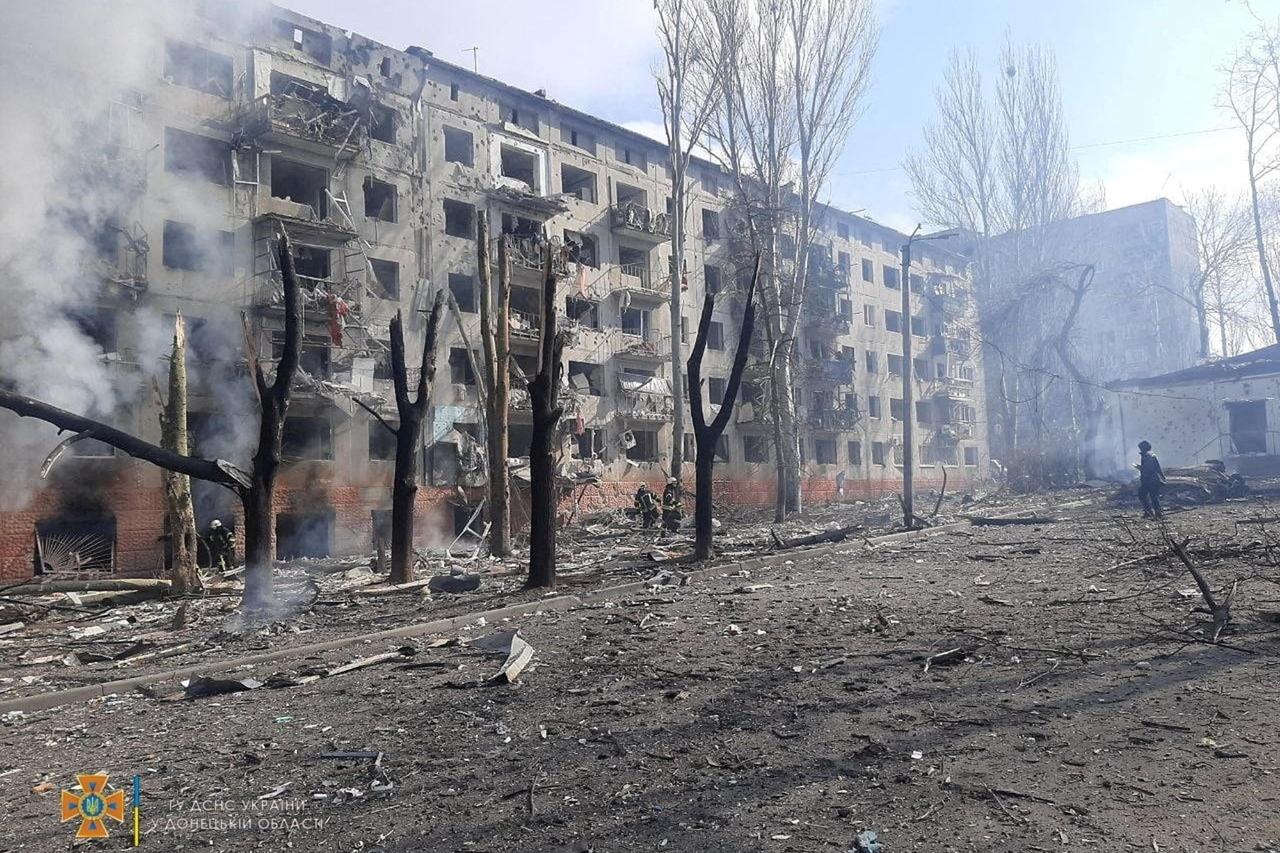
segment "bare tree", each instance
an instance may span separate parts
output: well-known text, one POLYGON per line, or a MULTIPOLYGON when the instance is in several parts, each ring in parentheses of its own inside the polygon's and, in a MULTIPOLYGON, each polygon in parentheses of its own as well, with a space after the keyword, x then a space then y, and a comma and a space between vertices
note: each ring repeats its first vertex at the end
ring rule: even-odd
POLYGON ((1219 332, 1219 353, 1229 355, 1228 327, 1238 323, 1232 306, 1234 293, 1239 293, 1243 284, 1249 284, 1249 253, 1253 243, 1249 212, 1244 204, 1230 200, 1218 189, 1210 187, 1198 192, 1184 192, 1187 210, 1195 222, 1199 263, 1185 294, 1174 292, 1179 298, 1191 303, 1197 312, 1200 330, 1201 356, 1208 357, 1212 351, 1211 333, 1214 326, 1219 332))
POLYGON ((246 578, 242 606, 249 611, 268 609, 273 602, 273 562, 275 554, 274 519, 274 486, 281 459, 283 424, 288 405, 290 386, 298 367, 301 339, 301 300, 289 236, 280 235, 280 259, 285 313, 283 350, 272 382, 268 382, 257 355, 247 317, 243 317, 246 335, 246 354, 260 408, 259 444, 253 459, 253 468, 248 473, 223 460, 192 457, 178 453, 91 418, 87 418, 4 389, 5 382, 0 378, 0 406, 23 416, 34 417, 66 430, 93 438, 164 469, 222 485, 234 491, 241 499, 245 520, 246 578))
POLYGON ((672 175, 672 239, 670 287, 671 365, 673 400, 671 462, 671 475, 681 487, 685 422, 685 396, 680 385, 684 375, 681 370, 682 342, 679 334, 682 318, 682 295, 689 210, 689 169, 694 150, 702 139, 713 111, 723 71, 715 42, 704 37, 705 17, 700 14, 703 0, 655 0, 658 22, 658 36, 663 55, 663 65, 654 71, 663 117, 672 175))
POLYGON ((760 262, 757 256, 752 278, 745 296, 745 307, 734 360, 719 410, 711 422, 707 424, 703 408, 701 367, 707 344, 714 305, 714 294, 706 293, 696 338, 687 365, 691 404, 691 418, 695 434, 696 458, 695 533, 695 557, 701 561, 713 557, 713 508, 712 493, 716 446, 728 423, 737 400, 743 373, 746 367, 756 314, 755 291, 760 272, 760 262))
POLYGON ((565 333, 557 329, 556 314, 556 280, 553 264, 552 247, 547 248, 541 310, 538 367, 536 376, 528 383, 532 413, 532 429, 530 453, 530 560, 527 587, 550 587, 555 585, 556 567, 555 535, 557 493, 555 479, 555 459, 553 453, 557 428, 564 410, 558 404, 558 393, 563 371, 563 352, 566 341, 565 333))
POLYGON ((489 548, 492 555, 508 556, 512 549, 510 525, 510 491, 507 460, 510 383, 509 349, 510 271, 507 235, 500 235, 498 245, 498 278, 497 305, 493 304, 491 265, 488 242, 487 214, 480 211, 477 224, 477 238, 480 322, 480 335, 484 358, 484 372, 480 379, 487 388, 481 404, 486 410, 486 434, 488 454, 488 468, 489 548))
POLYGON ((1273 338, 1280 343, 1280 307, 1267 250, 1262 207, 1262 183, 1280 168, 1280 72, 1280 38, 1268 24, 1260 20, 1249 42, 1226 68, 1223 95, 1224 105, 1240 127, 1245 145, 1245 162, 1256 255, 1270 314, 1273 338))
MULTIPOLYGON (((171 578, 171 592, 179 595, 198 591, 202 586, 197 568, 197 533, 189 475, 173 471, 165 471, 164 478, 172 557, 171 578)), ((189 454, 187 377, 185 353, 186 347, 186 331, 184 318, 179 310, 175 318, 173 340, 168 373, 168 397, 161 412, 162 446, 171 451, 184 456, 189 454)))
POLYGON ((821 202, 832 168, 859 113, 879 33, 870 0, 705 0, 709 49, 723 61, 724 78, 707 131, 707 147, 733 179, 737 210, 752 255, 761 254, 760 299, 765 315, 772 376, 770 387, 779 487, 775 518, 801 508, 801 470, 794 398, 794 367, 798 326, 820 218, 821 202))

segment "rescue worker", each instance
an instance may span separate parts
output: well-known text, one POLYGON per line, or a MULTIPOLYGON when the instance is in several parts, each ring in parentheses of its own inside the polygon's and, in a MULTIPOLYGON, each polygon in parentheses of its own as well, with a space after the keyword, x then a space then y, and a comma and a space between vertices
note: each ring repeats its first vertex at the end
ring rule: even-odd
POLYGON ((654 527, 658 521, 659 515, 658 503, 654 493, 647 484, 641 484, 634 498, 634 504, 642 519, 642 527, 646 529, 654 527))
POLYGON ((1140 474, 1138 494, 1144 510, 1143 518, 1164 519, 1160 499, 1161 489, 1165 482, 1165 477, 1157 457, 1153 454, 1150 442, 1144 440, 1139 443, 1140 459, 1136 467, 1140 474))
POLYGON ((682 505, 679 486, 677 479, 673 477, 668 480, 662 496, 662 525, 665 530, 671 532, 678 531, 682 516, 682 505))
POLYGON ((235 557, 236 537, 234 532, 223 525, 220 520, 215 519, 211 522, 209 532, 205 538, 209 549, 212 566, 219 571, 225 571, 235 566, 235 557))

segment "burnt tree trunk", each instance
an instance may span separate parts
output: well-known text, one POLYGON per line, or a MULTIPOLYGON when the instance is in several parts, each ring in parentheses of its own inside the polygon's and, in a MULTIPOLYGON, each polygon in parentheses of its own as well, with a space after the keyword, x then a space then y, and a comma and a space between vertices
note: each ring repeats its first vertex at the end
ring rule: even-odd
POLYGON ((507 461, 508 455, 509 345, 510 270, 505 234, 499 236, 498 281, 497 304, 493 302, 491 266, 488 243, 487 217, 483 212, 478 215, 477 230, 478 278, 481 341, 485 364, 481 380, 489 390, 483 403, 487 408, 486 448, 489 461, 488 470, 489 552, 496 556, 508 556, 511 552, 509 482, 507 461))
POLYGON ((562 371, 562 357, 566 337, 556 329, 556 281, 553 271, 551 249, 547 249, 543 287, 538 369, 536 376, 529 384, 532 413, 532 434, 530 452, 530 554, 528 587, 551 587, 555 584, 556 556, 555 550, 556 498, 553 447, 557 425, 564 411, 556 404, 562 371))
POLYGON ((714 552, 712 539, 713 479, 716 446, 731 418, 748 358, 755 317, 755 290, 760 271, 760 258, 757 254, 752 279, 746 295, 746 303, 733 364, 719 412, 710 423, 706 422, 702 402, 701 367, 707 344, 714 303, 714 294, 706 293, 695 342, 687 364, 690 399, 690 413, 695 436, 696 461, 695 528, 695 558, 701 560, 711 559, 714 552))
MULTIPOLYGON (((170 538, 172 555, 171 590, 174 594, 181 595, 197 591, 202 587, 197 569, 197 536, 189 475, 167 470, 164 475, 167 508, 170 521, 170 538)), ((185 456, 189 453, 187 379, 185 357, 186 338, 185 323, 180 311, 175 318, 173 343, 168 376, 168 399, 161 414, 162 444, 166 449, 185 456)))
POLYGON ((396 437, 396 451, 392 499, 391 559, 390 582, 394 584, 408 583, 414 579, 414 515, 423 420, 430 404, 430 390, 436 366, 436 342, 445 302, 445 291, 437 292, 426 327, 415 399, 410 401, 402 317, 399 311, 391 324, 391 348, 392 370, 399 424, 393 429, 382 420, 383 427, 393 430, 396 437))
POLYGON ((268 383, 257 354, 246 316, 246 349, 250 371, 260 408, 259 442, 253 460, 250 485, 243 495, 246 572, 242 605, 246 611, 268 610, 273 604, 273 563, 275 556, 274 489, 281 461, 283 428, 289 402, 292 381, 298 368, 302 330, 299 286, 295 274, 290 240, 284 233, 280 237, 280 263, 284 294, 285 322, 283 350, 272 382, 268 383))

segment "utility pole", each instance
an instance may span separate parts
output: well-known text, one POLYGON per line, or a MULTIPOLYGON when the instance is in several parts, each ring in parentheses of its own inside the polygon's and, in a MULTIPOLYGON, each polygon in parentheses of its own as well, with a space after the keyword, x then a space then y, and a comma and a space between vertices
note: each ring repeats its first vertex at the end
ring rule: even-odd
POLYGON ((900 276, 901 302, 901 317, 900 326, 902 347, 903 453, 903 492, 902 497, 905 529, 912 529, 915 525, 913 506, 913 466, 914 460, 913 437, 913 399, 911 337, 910 274, 912 244, 920 230, 919 223, 903 245, 901 252, 901 272, 900 276))
POLYGON ((911 251, 912 243, 917 240, 948 239, 958 235, 955 230, 918 237, 921 225, 917 225, 902 247, 900 280, 901 298, 902 377, 903 423, 903 496, 904 524, 907 529, 914 528, 915 518, 913 505, 914 425, 913 376, 913 364, 911 348, 912 327, 911 323, 910 280, 911 251))

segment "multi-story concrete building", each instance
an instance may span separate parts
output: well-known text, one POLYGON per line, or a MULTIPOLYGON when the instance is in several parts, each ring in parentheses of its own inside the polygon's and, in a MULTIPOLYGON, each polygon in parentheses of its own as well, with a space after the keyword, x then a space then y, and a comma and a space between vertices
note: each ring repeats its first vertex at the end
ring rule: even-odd
MULTIPOLYGON (((131 369, 143 324, 181 312, 189 319, 193 370, 192 428, 198 453, 246 459, 256 438, 252 392, 243 372, 242 310, 259 352, 268 362, 283 333, 276 233, 289 232, 305 288, 304 376, 290 406, 277 502, 279 556, 366 552, 389 519, 392 441, 354 400, 377 407, 390 398, 387 346, 390 319, 400 310, 420 341, 423 313, 440 287, 451 290, 461 314, 443 325, 419 498, 422 545, 449 543, 483 497, 482 423, 471 360, 478 355, 476 224, 479 213, 511 240, 513 264, 511 335, 515 372, 510 445, 513 456, 527 455, 530 420, 519 377, 535 367, 541 264, 548 244, 555 250, 562 327, 567 329, 563 489, 567 508, 628 503, 639 482, 659 483, 667 474, 671 428, 670 334, 689 345, 706 290, 718 294, 704 373, 712 406, 722 397, 741 316, 740 272, 733 268, 731 182, 710 163, 695 164, 681 329, 670 329, 670 182, 665 147, 634 132, 446 62, 420 48, 396 50, 274 6, 250 20, 229 20, 202 3, 182 33, 155 45, 151 86, 122 100, 115 151, 122 167, 158 145, 148 168, 132 168, 134 190, 96 242, 105 285, 81 326, 118 368, 137 403, 116 413, 121 427, 157 439, 157 413, 131 369)), ((920 480, 973 480, 987 473, 981 370, 967 332, 975 318, 963 261, 935 244, 918 244, 911 279, 914 364, 902 365, 899 249, 905 236, 868 219, 830 209, 813 259, 797 368, 807 489, 813 498, 872 494, 900 488, 901 417, 918 417, 920 480), (916 411, 902 412, 901 372, 914 375, 916 411)), ((0 514, 0 576, 66 567, 46 556, 79 537, 99 539, 91 565, 148 574, 164 567, 166 525, 159 471, 82 441, 42 491, 21 510, 0 514)), ((755 366, 744 388, 742 405, 722 444, 717 472, 725 500, 768 503, 775 490, 763 370, 755 366)), ((196 483, 199 528, 216 517, 234 525, 238 508, 227 491, 196 483)), ((520 527, 522 494, 512 514, 520 527)))

